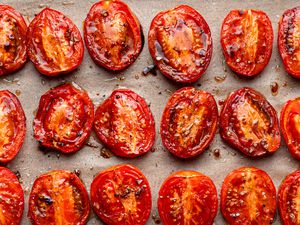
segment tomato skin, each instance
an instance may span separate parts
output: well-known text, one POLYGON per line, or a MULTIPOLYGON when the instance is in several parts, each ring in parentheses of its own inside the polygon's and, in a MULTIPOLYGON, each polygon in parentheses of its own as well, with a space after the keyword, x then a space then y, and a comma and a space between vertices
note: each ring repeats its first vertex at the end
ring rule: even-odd
POLYGON ((110 1, 102 0, 102 1, 95 3, 90 10, 84 24, 84 37, 86 45, 90 55, 96 64, 109 70, 118 71, 123 70, 131 65, 137 58, 142 50, 144 38, 142 28, 138 19, 127 5, 121 1, 110 1))
POLYGON ((232 10, 224 19, 221 31, 221 44, 227 65, 235 72, 240 75, 247 77, 252 77, 262 72, 269 62, 272 54, 273 40, 273 30, 271 22, 269 18, 265 12, 258 10, 232 10))
POLYGON ((1 33, 0 48, 0 76, 12 73, 22 68, 25 64, 27 60, 26 48, 26 38, 27 26, 25 21, 22 15, 13 8, 7 5, 0 4, 0 23, 1 27, 0 29, 1 33))
POLYGON ((48 224, 46 225, 64 224, 85 225, 88 219, 90 211, 90 206, 88 194, 83 183, 76 174, 65 170, 54 170, 40 176, 35 180, 29 198, 29 207, 28 216, 33 225, 41 225, 48 224))
POLYGON ((212 225, 217 214, 218 208, 218 199, 216 187, 210 178, 200 173, 193 171, 181 171, 173 174, 165 180, 159 192, 158 207, 159 214, 163 224, 173 225, 177 224, 202 225, 212 225))
POLYGON ((148 36, 148 44, 150 53, 155 63, 163 75, 176 82, 183 83, 192 83, 197 81, 207 69, 211 59, 213 46, 210 29, 204 18, 194 9, 186 5, 180 5, 167 11, 163 11, 156 15, 151 24, 148 36))
POLYGON ((108 225, 145 225, 150 215, 152 204, 151 190, 147 180, 140 170, 133 166, 128 164, 124 164, 111 167, 101 172, 96 176, 91 185, 90 196, 91 194, 91 200, 94 211, 101 220, 108 225))
POLYGON ((82 63, 84 52, 84 44, 80 32, 74 23, 68 17, 57 11, 49 8, 45 8, 36 16, 30 24, 27 33, 27 45, 28 47, 27 52, 30 59, 41 74, 48 76, 56 76, 68 73, 76 69, 82 63))
POLYGON ((173 154, 181 158, 190 158, 203 153, 213 140, 217 129, 218 121, 218 110, 216 102, 214 98, 210 93, 190 87, 185 87, 175 92, 170 98, 164 110, 161 122, 160 132, 163 145, 173 154), (198 124, 194 122, 198 120, 198 124))
POLYGON ((113 91, 110 97, 99 106, 96 112, 94 124, 94 130, 101 141, 114 152, 117 156, 131 158, 137 157, 146 153, 152 148, 155 138, 155 124, 153 116, 150 109, 144 99, 132 91, 127 89, 120 89, 113 91))
POLYGON ((278 120, 276 111, 269 102, 265 99, 263 95, 251 88, 248 87, 242 88, 230 93, 225 103, 220 115, 220 134, 224 141, 226 142, 234 148, 251 157, 258 157, 273 153, 279 149, 281 140, 278 120))
POLYGON ((80 150, 85 141, 89 137, 94 119, 94 107, 92 102, 87 93, 79 87, 68 84, 64 84, 49 90, 41 97, 38 110, 33 125, 35 139, 44 147, 60 151, 64 153, 72 153, 80 150))
POLYGON ((268 174, 261 170, 253 167, 244 167, 237 169, 228 174, 223 183, 221 191, 221 211, 224 218, 229 225, 269 225, 274 221, 276 213, 276 190, 274 184, 268 174))

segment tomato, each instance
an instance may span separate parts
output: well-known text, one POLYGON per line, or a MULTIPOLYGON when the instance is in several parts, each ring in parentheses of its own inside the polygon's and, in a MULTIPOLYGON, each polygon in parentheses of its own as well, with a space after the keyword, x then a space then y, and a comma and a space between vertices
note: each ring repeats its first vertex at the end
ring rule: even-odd
POLYGON ((275 110, 270 103, 266 100, 262 94, 250 88, 242 88, 233 92, 229 95, 221 112, 220 121, 220 134, 224 141, 225 141, 233 147, 238 150, 251 157, 257 157, 273 153, 279 149, 280 145, 281 139, 277 114, 275 110))
POLYGON ((204 18, 194 9, 186 5, 180 5, 176 7, 159 13, 155 17, 152 21, 149 32, 148 43, 150 53, 155 63, 163 75, 174 81, 182 83, 191 83, 198 80, 206 70, 211 60, 213 44, 210 29, 204 18))
POLYGON ((60 170, 55 170, 42 175, 37 178, 34 183, 29 198, 29 207, 28 216, 34 225, 54 225, 58 224, 79 225, 83 225, 87 222, 90 211, 90 205, 88 195, 84 185, 76 174, 68 171, 60 170))
POLYGON ((216 102, 214 98, 210 93, 190 87, 186 87, 175 92, 170 98, 164 110, 161 122, 160 132, 163 145, 173 154, 181 158, 189 158, 201 154, 211 143, 215 135, 218 122, 218 110, 216 102))
POLYGON ((103 222, 109 225, 145 225, 150 215, 151 207, 152 207, 151 192, 149 184, 145 176, 136 167, 129 165, 118 165, 105 170, 99 173, 92 182, 90 192, 92 205, 95 212, 103 222))
POLYGON ((25 21, 22 15, 13 8, 7 5, 0 5, 0 50, 0 76, 8 74, 16 71, 23 67, 27 60, 26 47, 26 38, 27 26, 25 21))
POLYGON ((272 53, 273 41, 273 31, 271 22, 267 14, 259 10, 252 10, 232 10, 224 20, 221 31, 221 43, 226 62, 231 69, 238 74, 248 77, 254 76, 262 72, 269 62, 272 53))
POLYGON ((84 37, 87 48, 92 58, 98 65, 110 70, 117 71, 122 70, 128 67, 136 60, 143 48, 144 40, 143 32, 139 21, 134 14, 126 4, 120 1, 114 1, 102 0, 102 1, 95 3, 90 10, 84 24, 84 37))
POLYGON ((274 220, 276 213, 276 189, 270 177, 262 170, 252 167, 245 167, 234 170, 226 177, 223 183, 221 191, 221 211, 225 219, 229 225, 270 225, 274 220))
POLYGON ((148 152, 153 146, 155 138, 155 122, 152 114, 144 99, 132 91, 127 89, 120 89, 114 91, 109 98, 102 103, 98 108, 96 112, 94 126, 95 131, 100 140, 118 156, 132 158, 139 156, 148 152))
MULTIPOLYGON (((5 90, 0 92, 0 151, 0 163, 6 163, 10 161, 17 155, 23 144, 25 138, 26 128, 26 118, 21 104, 16 96, 9 91, 5 90)), ((1 218, 0 223, 1 225, 1 218)))
POLYGON ((212 225, 217 214, 218 208, 218 199, 216 187, 210 178, 200 173, 193 171, 182 171, 173 174, 166 179, 159 192, 158 207, 159 214, 163 224, 170 225, 212 225))
POLYGON ((299 225, 300 223, 300 170, 297 170, 286 177, 280 186, 278 194, 278 196, 279 212, 283 223, 283 225, 299 225))
POLYGON ((84 50, 83 41, 80 32, 74 23, 66 16, 59 12, 49 8, 45 8, 35 17, 28 27, 27 36, 28 55, 38 71, 43 74, 49 76, 55 76, 71 72, 79 66, 83 60, 84 50))
POLYGON ((94 107, 92 102, 87 93, 79 87, 68 84, 64 84, 50 90, 41 97, 38 110, 33 125, 35 138, 42 146, 60 151, 64 153, 71 153, 79 150, 89 136, 91 131, 94 118, 94 107))

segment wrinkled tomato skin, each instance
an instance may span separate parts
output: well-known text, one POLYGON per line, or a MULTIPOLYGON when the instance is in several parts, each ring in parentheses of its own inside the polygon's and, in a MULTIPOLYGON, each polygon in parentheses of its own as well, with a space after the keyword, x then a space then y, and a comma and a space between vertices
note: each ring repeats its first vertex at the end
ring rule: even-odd
POLYGON ((103 102, 98 108, 95 115, 94 128, 95 131, 100 140, 118 156, 129 158, 135 158, 148 152, 153 146, 155 138, 155 124, 153 116, 150 109, 144 99, 134 92, 127 89, 118 89, 113 92, 110 97, 103 102))
POLYGON ((0 144, 0 163, 7 163, 14 159, 20 150, 24 142, 26 130, 26 118, 21 104, 16 96, 9 91, 5 90, 0 92, 0 137, 1 135, 0 144))
POLYGON ((186 5, 180 5, 167 11, 163 11, 156 15, 151 24, 148 36, 148 42, 149 50, 154 62, 158 67, 161 73, 173 81, 180 83, 192 83, 197 81, 203 74, 209 65, 211 59, 213 46, 210 29, 204 18, 194 9, 186 5))
POLYGON ((105 224, 112 225, 145 225, 150 215, 152 204, 151 190, 147 180, 140 170, 133 166, 127 164, 125 165, 116 165, 101 172, 96 176, 91 185, 90 196, 91 194, 91 200, 94 211, 97 215, 105 224))
POLYGON ((236 149, 250 157, 259 157, 273 153, 279 149, 281 140, 278 120, 276 111, 271 104, 267 101, 263 95, 251 88, 246 87, 236 90, 229 95, 220 114, 220 134, 223 140, 236 149))
POLYGON ((78 176, 74 173, 63 170, 54 170, 56 171, 51 171, 40 176, 35 180, 29 198, 29 206, 28 217, 34 225, 46 225, 66 224, 83 225, 87 223, 90 211, 90 206, 88 194, 84 185, 78 176))
POLYGON ((87 48, 91 57, 96 64, 109 70, 116 71, 124 70, 132 64, 137 58, 142 50, 144 42, 144 38, 142 28, 138 19, 127 5, 121 1, 105 1, 105 0, 96 3, 93 5, 88 14, 84 24, 84 37, 87 48))
POLYGON ((283 225, 299 225, 300 223, 300 213, 299 204, 297 204, 300 200, 300 170, 298 170, 290 174, 284 179, 279 188, 278 195, 279 212, 283 225))
POLYGON ((27 50, 29 58, 33 63, 38 71, 42 74, 48 76, 56 76, 68 73, 76 69, 82 62, 84 54, 84 44, 80 32, 74 23, 68 17, 57 11, 49 8, 45 8, 35 17, 28 27, 27 36, 27 50))
POLYGON ((242 167, 231 172, 224 180, 221 190, 221 211, 224 218, 229 225, 270 225, 274 221, 276 213, 276 189, 271 179, 268 174, 261 170, 253 167, 242 167))
POLYGON ((163 145, 173 154, 181 158, 188 158, 193 157, 202 153, 208 148, 214 137, 218 126, 218 110, 216 102, 214 98, 210 93, 190 87, 186 87, 175 92, 170 98, 164 110, 161 122, 160 132, 163 145))
POLYGON ((163 224, 173 225, 178 224, 182 225, 186 224, 193 225, 212 225, 217 214, 218 208, 218 199, 216 187, 210 178, 200 173, 193 171, 183 171, 179 172, 176 172, 166 179, 159 192, 158 207, 159 214, 163 224))
POLYGON ((64 153, 72 153, 80 150, 82 146, 90 134, 94 119, 94 107, 92 102, 87 93, 79 87, 69 84, 64 84, 49 90, 40 99, 38 110, 33 123, 34 135, 35 139, 44 147, 60 151, 64 153))
POLYGON ((26 48, 26 38, 27 26, 25 21, 22 15, 13 8, 7 5, 0 5, 0 27, 1 25, 0 31, 1 35, 0 42, 0 76, 12 73, 22 68, 25 64, 27 60, 26 48))

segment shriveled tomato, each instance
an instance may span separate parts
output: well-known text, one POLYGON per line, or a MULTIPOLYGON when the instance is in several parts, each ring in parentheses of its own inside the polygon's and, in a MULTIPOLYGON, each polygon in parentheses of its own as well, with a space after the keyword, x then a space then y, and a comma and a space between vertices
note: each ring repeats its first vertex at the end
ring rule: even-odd
POLYGON ((6 163, 10 161, 17 155, 23 144, 25 136, 26 130, 26 118, 21 104, 16 96, 9 91, 5 90, 0 92, 0 163, 6 163))
POLYGON ((94 126, 95 131, 100 140, 118 156, 133 158, 146 153, 152 148, 155 138, 155 122, 152 114, 144 99, 132 91, 127 89, 120 89, 114 91, 109 98, 102 103, 98 108, 96 112, 94 126))
POLYGON ((215 135, 218 123, 218 110, 216 102, 214 98, 210 93, 190 87, 186 87, 179 90, 174 93, 169 100, 164 110, 161 122, 160 132, 163 144, 171 153, 181 158, 189 158, 200 154, 210 145, 215 135))
POLYGON ((186 5, 181 5, 169 10, 161 12, 155 16, 150 27, 148 40, 149 50, 154 61, 163 75, 177 82, 184 83, 191 83, 197 81, 206 70, 210 62, 212 54, 212 41, 210 29, 204 18, 194 9, 186 5))
POLYGON ((279 189, 278 196, 279 211, 283 224, 284 225, 299 225, 300 223, 300 170, 297 170, 286 177, 282 183, 279 189))
POLYGON ((200 173, 193 171, 183 171, 172 174, 169 178, 166 179, 159 192, 158 203, 158 211, 163 224, 170 225, 212 225, 217 214, 218 206, 218 199, 216 187, 210 178, 200 173))
POLYGON ((26 47, 26 38, 27 26, 25 21, 21 14, 11 7, 7 5, 0 5, 0 76, 8 74, 14 72, 23 67, 27 60, 26 47))
POLYGON ((55 225, 59 224, 78 225, 83 225, 87 222, 90 211, 90 205, 88 195, 84 185, 76 174, 68 171, 60 170, 55 170, 39 176, 35 181, 32 188, 29 199, 29 207, 28 216, 34 225, 55 225))
POLYGON ((278 150, 280 146, 281 139, 277 114, 275 110, 262 94, 248 87, 246 88, 242 88, 231 93, 228 97, 222 110, 220 118, 220 135, 226 142, 236 149, 251 157, 257 157, 272 153, 278 150))
POLYGON ((273 31, 271 21, 265 12, 258 10, 250 10, 232 10, 223 21, 221 32, 221 43, 226 62, 233 71, 241 75, 248 77, 254 76, 262 72, 269 62, 272 53, 273 41, 273 31))
POLYGON ((80 32, 74 23, 67 17, 63 14, 50 8, 45 8, 35 17, 28 27, 27 36, 28 55, 38 71, 43 74, 49 76, 55 76, 71 72, 79 66, 83 60, 84 50, 83 41, 80 32))
POLYGON ((97 64, 110 70, 118 71, 124 69, 132 64, 138 57, 143 47, 144 42, 144 38, 142 29, 138 19, 126 4, 121 1, 112 1, 102 0, 102 1, 95 3, 90 10, 84 24, 84 37, 87 48, 92 58, 97 64))
POLYGON ((252 167, 244 167, 233 171, 224 180, 221 191, 221 211, 225 219, 229 225, 270 225, 274 220, 276 213, 276 190, 270 177, 262 170, 252 167))
POLYGON ((145 225, 150 215, 152 204, 150 187, 146 178, 142 173, 142 172, 135 167, 130 165, 118 165, 105 170, 99 173, 92 182, 90 192, 92 205, 95 212, 103 222, 109 225, 145 225))
POLYGON ((94 105, 86 92, 76 85, 76 87, 70 84, 64 84, 50 90, 41 97, 38 110, 33 125, 35 139, 39 141, 42 146, 60 151, 64 153, 71 153, 79 150, 89 136, 91 131, 94 118, 94 105))

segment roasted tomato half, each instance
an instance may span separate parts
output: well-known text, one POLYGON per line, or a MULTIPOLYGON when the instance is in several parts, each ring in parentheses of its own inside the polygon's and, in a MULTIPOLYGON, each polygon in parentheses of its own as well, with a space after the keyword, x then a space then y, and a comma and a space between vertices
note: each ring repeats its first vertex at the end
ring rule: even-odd
POLYGON ((222 110, 220 118, 220 135, 226 142, 236 149, 251 157, 257 157, 272 153, 278 150, 280 146, 281 139, 277 114, 275 110, 262 94, 250 88, 242 88, 231 93, 228 97, 222 110))
POLYGON ((148 152, 153 146, 155 138, 155 122, 152 114, 144 99, 132 91, 125 89, 118 89, 120 90, 115 90, 107 100, 99 106, 96 112, 94 126, 95 131, 100 140, 118 156, 132 158, 139 156, 148 152))
POLYGON ((276 190, 270 177, 262 170, 255 168, 248 168, 244 167, 233 171, 224 180, 221 191, 221 211, 225 219, 229 225, 270 225, 274 220, 276 213, 276 190))
POLYGON ((299 225, 300 223, 300 170, 299 170, 289 175, 288 175, 282 183, 279 189, 278 196, 279 211, 283 224, 284 225, 299 225))
POLYGON ((102 1, 95 3, 88 14, 84 24, 84 37, 87 48, 92 58, 97 64, 110 70, 117 71, 122 70, 131 65, 138 57, 143 47, 144 38, 142 29, 138 19, 137 18, 126 4, 120 1, 114 1, 102 0, 102 1))
MULTIPOLYGON (((6 163, 12 160, 17 154, 21 148, 23 144, 25 136, 26 130, 26 120, 24 112, 20 102, 16 96, 10 92, 6 90, 0 92, 0 163, 6 163)), ((1 225, 1 218, 0 223, 1 225)))
POLYGON ((150 186, 145 176, 137 168, 130 165, 119 165, 110 168, 99 173, 92 182, 90 192, 92 205, 95 212, 103 222, 109 225, 145 225, 150 215, 152 204, 150 186))
POLYGON ((164 110, 161 122, 160 132, 163 144, 171 153, 181 158, 189 158, 200 154, 210 145, 215 135, 218 123, 218 109, 214 98, 210 93, 190 87, 179 89, 174 93, 169 100, 164 110))
POLYGON ((39 141, 42 146, 60 151, 64 153, 71 153, 79 150, 89 136, 92 128, 94 117, 94 107, 92 102, 87 93, 79 87, 68 84, 64 84, 48 91, 41 97, 38 110, 33 125, 35 139, 39 141))
POLYGON ((216 216, 218 208, 218 199, 216 187, 210 178, 200 173, 193 171, 181 171, 183 172, 178 172, 170 176, 164 183, 159 191, 158 204, 158 211, 163 224, 168 225, 212 225, 216 216))
POLYGON ((81 181, 76 174, 68 171, 60 170, 55 170, 42 175, 35 180, 29 198, 29 207, 28 216, 34 225, 55 225, 59 224, 64 225, 66 224, 71 225, 83 225, 87 222, 90 211, 90 206, 88 194, 83 183, 81 181))
POLYGON ((0 5, 0 76, 14 72, 21 68, 25 63, 27 59, 26 48, 26 38, 27 26, 25 21, 21 14, 11 7, 7 5, 0 5))
POLYGON ((169 10, 161 12, 157 15, 156 15, 151 24, 148 40, 149 50, 154 61, 163 75, 177 82, 184 83, 191 83, 197 81, 206 70, 210 62, 212 54, 212 41, 210 29, 204 18, 194 9, 186 5, 181 5, 169 10))
POLYGON ((73 71, 75 69, 80 65, 83 59, 84 49, 83 41, 80 32, 74 23, 66 16, 59 12, 49 8, 46 8, 38 14, 29 25, 27 35, 28 56, 40 73, 49 76, 55 76, 73 71))

